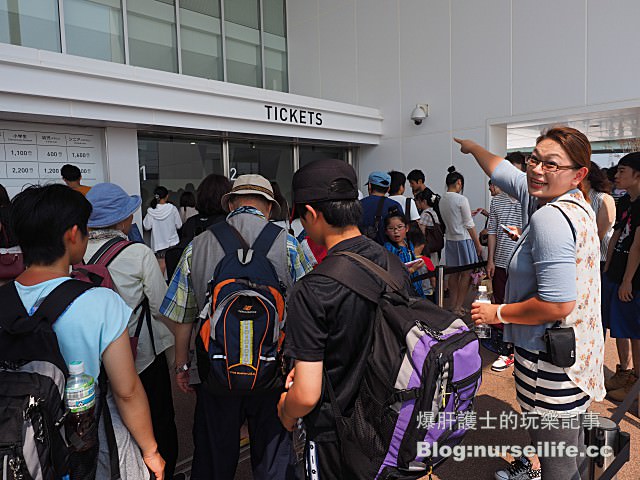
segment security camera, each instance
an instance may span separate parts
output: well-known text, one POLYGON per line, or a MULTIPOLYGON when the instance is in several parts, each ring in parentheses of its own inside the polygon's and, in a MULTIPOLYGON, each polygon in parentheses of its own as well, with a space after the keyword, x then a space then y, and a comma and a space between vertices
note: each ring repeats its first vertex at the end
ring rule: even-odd
POLYGON ((413 110, 411 114, 411 118, 415 125, 421 125, 424 119, 428 117, 428 104, 417 104, 413 110))

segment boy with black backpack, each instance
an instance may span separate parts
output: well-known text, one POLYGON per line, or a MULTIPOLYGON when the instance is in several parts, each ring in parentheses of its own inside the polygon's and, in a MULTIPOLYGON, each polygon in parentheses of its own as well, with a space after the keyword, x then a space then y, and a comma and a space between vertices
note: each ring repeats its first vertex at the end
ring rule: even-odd
POLYGON ((276 414, 276 405, 284 384, 284 377, 279 366, 284 327, 284 300, 287 290, 310 269, 296 238, 267 220, 280 209, 269 181, 259 175, 240 175, 229 192, 222 197, 222 206, 229 214, 224 222, 217 223, 196 237, 186 248, 175 271, 160 311, 176 324, 176 383, 185 392, 196 392, 197 396, 194 424, 194 452, 191 476, 192 480, 233 479, 238 462, 241 425, 248 420, 253 472, 255 480, 290 479, 294 474, 291 458, 291 437, 282 427, 276 414), (196 334, 197 372, 201 383, 192 388, 190 376, 189 344, 194 322, 196 334))
POLYGON ((457 445, 466 429, 457 419, 471 412, 475 393, 480 384, 481 366, 477 337, 461 320, 424 299, 410 297, 410 281, 407 269, 397 257, 360 233, 356 225, 360 214, 360 206, 357 200, 356 175, 352 167, 338 160, 324 160, 305 165, 293 177, 294 205, 309 236, 328 249, 327 256, 318 267, 295 286, 288 303, 288 321, 285 354, 295 359, 295 366, 285 383, 289 390, 282 394, 278 406, 279 417, 287 430, 298 428, 294 438, 302 438, 301 429, 307 431, 304 453, 306 478, 327 480, 414 479, 427 475, 442 458, 421 453, 418 444, 430 446, 435 442, 457 445), (430 415, 437 424, 440 416, 447 421, 440 427, 421 420, 430 415))
MULTIPOLYGON (((285 354, 295 359, 295 372, 287 382, 293 384, 279 402, 279 414, 285 428, 292 430, 296 423, 296 419, 304 417, 308 448, 306 462, 307 478, 319 478, 311 476, 312 465, 316 466, 320 479, 346 480, 355 478, 348 465, 343 463, 330 399, 323 377, 327 374, 343 415, 351 415, 368 358, 366 347, 371 342, 373 330, 371 320, 375 315, 376 305, 366 300, 347 287, 330 278, 310 274, 297 284, 289 300, 287 311, 288 320, 285 354)), ((293 193, 294 203, 306 232, 314 241, 327 246, 328 254, 323 263, 339 252, 356 252, 386 269, 393 262, 397 268, 396 280, 410 290, 409 276, 398 258, 389 254, 382 246, 361 234, 357 226, 362 213, 362 208, 358 198, 356 173, 351 166, 339 160, 324 160, 311 163, 296 172, 293 179, 293 193)))
MULTIPOLYGON (((87 224, 92 207, 81 193, 62 185, 31 186, 13 199, 12 227, 22 249, 27 269, 15 281, 0 287, 0 386, 0 463, 9 467, 8 479, 30 478, 59 479, 70 473, 72 478, 109 478, 148 479, 148 467, 159 479, 163 478, 164 461, 157 451, 145 392, 135 371, 127 329, 131 310, 115 292, 69 278, 70 265, 81 261, 87 245, 87 224), (84 467, 95 472, 85 477, 79 477, 77 471, 69 467, 69 455, 74 466, 77 455, 70 451, 64 439, 64 412, 63 395, 68 363, 82 361, 88 374, 97 380, 102 366, 110 383, 109 390, 102 389, 97 411, 106 411, 102 402, 109 402, 113 437, 100 442, 97 457, 84 467), (116 455, 110 447, 118 447, 116 455)), ((98 437, 104 438, 102 421, 98 437)))

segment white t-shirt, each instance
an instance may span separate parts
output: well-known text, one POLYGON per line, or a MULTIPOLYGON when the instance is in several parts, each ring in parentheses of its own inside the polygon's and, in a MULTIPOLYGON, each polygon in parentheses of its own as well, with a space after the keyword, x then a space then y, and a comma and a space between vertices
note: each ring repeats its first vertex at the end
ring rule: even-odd
POLYGON ((468 199, 460 194, 452 192, 446 192, 442 197, 439 204, 440 213, 445 224, 446 230, 445 236, 447 240, 454 241, 466 240, 471 238, 468 229, 476 227, 472 217, 468 199))
MULTIPOLYGON (((417 221, 420 217, 417 207, 413 199, 409 199, 410 201, 410 221, 417 221)), ((403 214, 406 206, 406 201, 408 197, 406 197, 403 195, 396 195, 387 197, 399 203, 403 210, 403 214)))

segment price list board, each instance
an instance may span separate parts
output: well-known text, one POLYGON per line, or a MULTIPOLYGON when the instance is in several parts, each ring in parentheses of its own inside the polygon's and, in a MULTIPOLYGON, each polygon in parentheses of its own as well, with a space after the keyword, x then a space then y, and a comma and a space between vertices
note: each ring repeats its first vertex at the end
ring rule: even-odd
POLYGON ((11 197, 28 185, 37 184, 58 183, 62 182, 60 171, 63 165, 70 164, 77 166, 81 171, 82 183, 89 186, 103 181, 104 175, 103 135, 101 130, 58 126, 54 125, 48 126, 36 124, 8 124, 0 123, 0 181, 7 189, 11 197))

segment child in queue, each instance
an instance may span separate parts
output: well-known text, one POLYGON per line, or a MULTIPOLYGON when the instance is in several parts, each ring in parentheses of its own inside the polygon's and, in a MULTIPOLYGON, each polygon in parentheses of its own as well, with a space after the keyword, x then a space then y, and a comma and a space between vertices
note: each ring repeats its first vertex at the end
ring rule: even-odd
MULTIPOLYGON (((405 264, 411 275, 412 279, 418 275, 418 270, 426 266, 424 260, 420 257, 416 257, 414 246, 411 242, 407 240, 407 235, 409 228, 406 224, 406 219, 404 215, 398 211, 392 211, 385 219, 385 234, 388 239, 383 246, 389 251, 399 257, 401 261, 405 264)), ((421 280, 411 282, 416 294, 421 297, 426 297, 421 280)))

